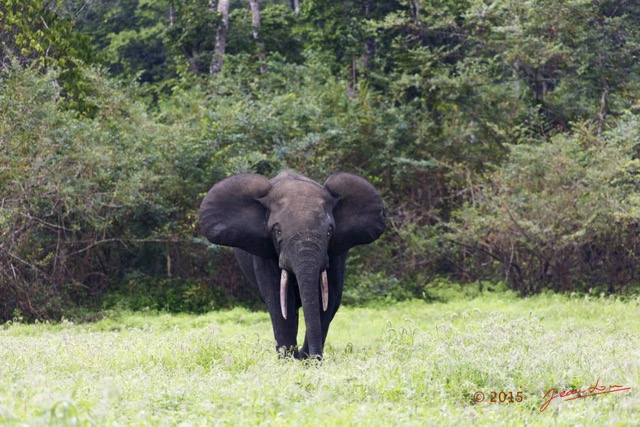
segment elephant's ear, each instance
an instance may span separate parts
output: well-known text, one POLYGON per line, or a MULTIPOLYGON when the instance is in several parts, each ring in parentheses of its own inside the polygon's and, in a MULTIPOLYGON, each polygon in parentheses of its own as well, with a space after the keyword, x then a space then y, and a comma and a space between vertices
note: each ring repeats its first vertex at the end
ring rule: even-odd
POLYGON ((335 224, 335 230, 330 242, 329 252, 333 257, 344 253, 354 246, 373 242, 382 234, 386 227, 383 218, 384 206, 380 194, 367 180, 357 175, 346 173, 339 173, 330 176, 325 183, 325 188, 336 198, 336 204, 333 213, 335 224))
POLYGON ((250 174, 238 174, 225 179, 216 184, 211 188, 201 204, 199 212, 200 222, 200 227, 208 240, 215 244, 236 247, 258 256, 265 257, 275 256, 275 251, 266 226, 266 210, 259 200, 269 192, 271 185, 268 179, 260 175, 250 174))

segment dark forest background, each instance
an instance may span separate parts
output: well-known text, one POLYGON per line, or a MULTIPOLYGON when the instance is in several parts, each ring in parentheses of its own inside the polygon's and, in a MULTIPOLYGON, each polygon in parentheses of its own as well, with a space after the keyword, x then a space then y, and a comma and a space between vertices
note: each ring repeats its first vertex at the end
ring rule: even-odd
POLYGON ((196 211, 204 194, 216 181, 238 172, 254 172, 270 176, 289 168, 322 182, 336 170, 362 174, 381 190, 388 209, 388 230, 377 243, 352 251, 345 293, 346 303, 413 298, 434 299, 450 288, 474 289, 510 288, 525 296, 543 291, 628 294, 639 291, 640 276, 640 2, 620 0, 401 0, 395 1, 349 0, 2 0, 0 7, 0 319, 56 319, 79 311, 118 308, 199 312, 240 303, 253 306, 257 297, 246 290, 229 250, 208 244, 198 231, 196 211))

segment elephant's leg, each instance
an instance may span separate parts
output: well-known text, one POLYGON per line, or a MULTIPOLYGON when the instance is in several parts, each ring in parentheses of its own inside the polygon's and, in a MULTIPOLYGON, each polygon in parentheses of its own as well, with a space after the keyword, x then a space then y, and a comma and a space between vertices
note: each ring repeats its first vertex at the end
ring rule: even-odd
MULTIPOLYGON (((344 254, 330 259, 330 267, 327 271, 329 286, 329 298, 327 311, 321 311, 322 342, 324 347, 330 324, 339 308, 341 302, 343 290, 345 270, 346 254, 344 254)), ((300 352, 303 356, 308 354, 308 348, 307 339, 305 335, 305 340, 300 352)))
POLYGON ((276 342, 276 349, 281 355, 298 357, 297 343, 298 323, 298 312, 294 290, 295 286, 289 286, 287 294, 288 303, 287 306, 287 319, 283 317, 280 304, 280 277, 281 273, 276 260, 257 257, 253 257, 253 271, 261 294, 266 304, 270 315, 276 342))
POLYGON ((234 254, 237 261, 239 265, 241 270, 246 278, 250 283, 251 287, 250 292, 255 293, 264 301, 259 289, 253 265, 253 260, 254 256, 247 252, 243 250, 238 248, 234 248, 234 254))

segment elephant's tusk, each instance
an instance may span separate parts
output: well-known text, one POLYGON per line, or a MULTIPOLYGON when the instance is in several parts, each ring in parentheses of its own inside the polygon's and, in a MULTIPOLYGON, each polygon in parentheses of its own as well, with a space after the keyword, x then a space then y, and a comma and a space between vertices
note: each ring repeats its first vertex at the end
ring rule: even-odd
POLYGON ((327 311, 328 305, 328 282, 327 271, 323 270, 321 277, 322 299, 322 301, 323 311, 327 311))
POLYGON ((287 296, 288 276, 288 272, 283 269, 281 273, 280 292, 280 299, 281 311, 284 319, 287 319, 287 296))

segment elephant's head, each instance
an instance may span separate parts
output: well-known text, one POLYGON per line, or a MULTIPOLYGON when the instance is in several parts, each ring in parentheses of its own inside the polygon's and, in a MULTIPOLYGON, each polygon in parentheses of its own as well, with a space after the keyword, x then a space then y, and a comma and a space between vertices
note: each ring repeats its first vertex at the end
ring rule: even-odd
POLYGON ((296 277, 305 317, 310 355, 321 355, 323 343, 320 328, 320 298, 323 310, 327 310, 328 290, 326 270, 331 259, 345 253, 353 246, 370 243, 378 238, 386 228, 382 219, 383 205, 380 195, 368 181, 356 175, 345 173, 332 174, 323 186, 307 178, 293 173, 283 172, 271 180, 256 174, 241 174, 230 177, 214 185, 203 201, 200 210, 200 225, 205 235, 212 243, 240 248, 256 256, 277 260, 281 272, 280 289, 280 300, 282 315, 286 318, 286 290, 290 274, 296 277))

